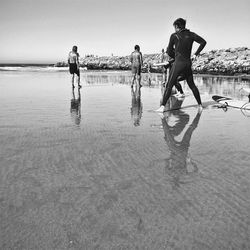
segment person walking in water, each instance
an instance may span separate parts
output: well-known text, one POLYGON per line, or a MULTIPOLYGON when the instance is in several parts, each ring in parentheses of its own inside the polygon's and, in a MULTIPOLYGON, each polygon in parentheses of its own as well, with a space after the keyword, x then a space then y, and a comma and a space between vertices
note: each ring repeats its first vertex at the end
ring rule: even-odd
POLYGON ((75 74, 76 74, 78 78, 77 80, 79 89, 80 87, 81 89, 80 80, 80 70, 79 57, 79 53, 76 51, 78 50, 77 46, 73 46, 72 51, 69 52, 68 58, 69 70, 70 74, 72 74, 72 86, 74 89, 74 78, 75 74))
POLYGON ((142 52, 141 54, 139 45, 135 45, 134 49, 135 49, 133 53, 132 51, 130 58, 132 74, 132 81, 131 86, 132 88, 136 79, 140 88, 141 86, 141 69, 143 65, 142 52))
POLYGON ((164 112, 166 103, 171 95, 171 91, 179 76, 183 76, 186 80, 189 87, 191 89, 200 109, 202 109, 202 105, 199 91, 194 82, 192 68, 191 69, 192 63, 206 45, 206 41, 201 37, 187 29, 186 28, 186 20, 182 19, 181 17, 174 21, 173 25, 176 32, 172 34, 170 38, 169 43, 167 50, 168 55, 172 58, 176 58, 171 69, 167 84, 162 99, 160 108, 155 111, 158 112, 164 112), (196 42, 200 44, 197 50, 191 58, 191 54, 193 42, 196 42))

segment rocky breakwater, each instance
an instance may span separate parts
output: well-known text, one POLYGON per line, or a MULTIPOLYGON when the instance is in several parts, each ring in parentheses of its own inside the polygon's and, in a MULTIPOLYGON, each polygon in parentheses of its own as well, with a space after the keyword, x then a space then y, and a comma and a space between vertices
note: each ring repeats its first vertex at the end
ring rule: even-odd
POLYGON ((86 67, 88 68, 86 69, 99 70, 129 70, 130 68, 129 56, 120 57, 116 56, 106 57, 97 57, 91 56, 89 57, 81 58, 80 61, 81 66, 86 67))
MULTIPOLYGON (((130 56, 126 56, 120 57, 116 56, 106 57, 98 57, 90 56, 92 57, 88 57, 82 58, 80 59, 80 63, 82 67, 86 67, 87 69, 98 70, 129 70, 131 69, 130 56)), ((160 54, 145 54, 144 56, 143 54, 143 59, 144 63, 142 71, 145 72, 147 71, 147 65, 155 63, 160 61, 160 54)), ((152 70, 157 72, 160 70, 156 69, 152 69, 152 70)))
MULTIPOLYGON (((214 50, 201 54, 196 60, 193 64, 193 69, 195 73, 208 74, 218 74, 229 75, 246 74, 250 74, 250 50, 246 47, 242 47, 238 48, 232 48, 228 49, 214 50)), ((118 57, 118 56, 103 57, 93 56, 87 56, 80 59, 80 65, 90 70, 130 70, 131 67, 130 58, 129 56, 118 57)), ((143 67, 143 72, 147 72, 148 66, 160 62, 161 54, 144 54, 143 57, 144 64, 143 67)), ((57 67, 63 67, 67 66, 67 62, 60 62, 54 65, 57 67)), ((161 72, 161 67, 150 67, 152 72, 161 72)))
POLYGON ((213 50, 202 54, 197 58, 193 64, 193 69, 195 73, 202 73, 231 75, 242 74, 250 74, 250 50, 246 47, 241 47, 239 48, 234 48, 217 50, 213 50))
MULTIPOLYGON (((130 56, 109 56, 111 57, 105 56, 101 57, 95 56, 85 56, 84 58, 80 58, 80 66, 89 70, 129 70, 131 69, 130 56)), ((142 71, 145 72, 147 71, 148 65, 151 65, 157 62, 161 62, 160 61, 161 54, 145 54, 144 53, 143 58, 144 63, 142 71)), ((59 62, 54 65, 56 67, 67 67, 69 63, 65 62, 59 62)), ((154 68, 153 67, 152 72, 160 72, 159 69, 161 68, 154 68)))

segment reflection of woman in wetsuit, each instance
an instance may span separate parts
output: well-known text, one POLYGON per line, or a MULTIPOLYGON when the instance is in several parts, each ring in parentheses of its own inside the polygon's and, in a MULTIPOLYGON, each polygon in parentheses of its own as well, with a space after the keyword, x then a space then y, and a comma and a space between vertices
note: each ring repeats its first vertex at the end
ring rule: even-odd
POLYGON ((78 97, 76 100, 74 89, 72 86, 72 98, 71 100, 70 111, 72 119, 76 125, 80 125, 81 119, 81 95, 79 87, 78 90, 78 97))
MULTIPOLYGON (((179 120, 172 126, 169 125, 168 120, 170 118, 162 118, 162 123, 164 131, 165 139, 170 151, 170 157, 166 161, 166 165, 165 170, 168 175, 172 177, 174 186, 178 187, 180 183, 180 177, 182 176, 199 171, 196 165, 191 159, 188 154, 189 147, 192 134, 198 125, 201 116, 201 112, 198 112, 194 119, 187 129, 181 140, 179 141, 176 140, 176 137, 180 135, 188 123, 189 121, 189 115, 181 110, 176 110, 169 113, 179 120), (191 170, 188 170, 189 163, 192 168, 191 170)), ((173 97, 169 97, 172 99, 177 98, 173 97)))
POLYGON ((139 86, 136 86, 135 91, 134 88, 131 88, 132 103, 131 104, 131 118, 133 119, 134 125, 135 126, 139 126, 140 124, 140 120, 142 116, 142 111, 141 94, 141 90, 139 86))

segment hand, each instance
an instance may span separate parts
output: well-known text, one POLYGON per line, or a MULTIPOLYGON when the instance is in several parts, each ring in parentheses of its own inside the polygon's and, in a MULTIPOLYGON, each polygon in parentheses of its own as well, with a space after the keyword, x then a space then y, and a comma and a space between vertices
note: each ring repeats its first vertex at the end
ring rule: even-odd
POLYGON ((191 61, 194 62, 197 56, 194 54, 193 56, 192 54, 191 61))

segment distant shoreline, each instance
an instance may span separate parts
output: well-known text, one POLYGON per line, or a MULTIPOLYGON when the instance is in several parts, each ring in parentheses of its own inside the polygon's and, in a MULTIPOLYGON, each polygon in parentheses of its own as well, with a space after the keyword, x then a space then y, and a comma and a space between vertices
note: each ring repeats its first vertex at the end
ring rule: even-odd
POLYGON ((49 66, 53 67, 56 65, 52 63, 46 63, 48 64, 42 63, 44 64, 38 63, 0 63, 0 67, 51 67, 49 66))

